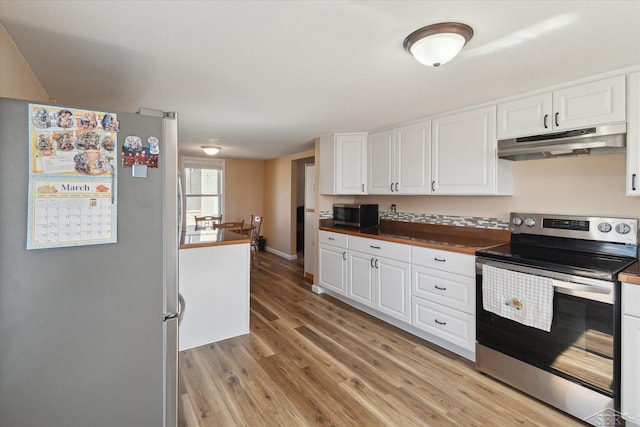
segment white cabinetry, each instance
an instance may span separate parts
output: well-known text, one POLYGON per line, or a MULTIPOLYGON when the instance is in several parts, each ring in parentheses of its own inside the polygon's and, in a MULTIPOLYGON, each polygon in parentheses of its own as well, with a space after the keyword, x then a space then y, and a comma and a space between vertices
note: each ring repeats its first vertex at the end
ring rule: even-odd
POLYGON ((319 269, 319 285, 341 295, 346 295, 346 272, 347 236, 342 234, 329 232, 321 230, 319 232, 319 240, 318 251, 319 261, 318 265, 319 269))
POLYGON ((622 366, 621 371, 621 410, 624 419, 636 425, 640 425, 640 371, 637 364, 640 360, 640 285, 622 283, 622 351, 621 362, 622 366))
POLYGON ((371 133, 368 138, 368 194, 430 194, 430 179, 431 121, 423 121, 418 123, 404 126, 394 129, 371 133))
POLYGON ((573 86, 508 102, 498 104, 497 111, 497 139, 502 139, 528 135, 540 134, 608 123, 625 121, 625 76, 624 75, 573 86))
POLYGON ((471 255, 420 247, 412 247, 412 325, 471 352, 475 352, 475 257, 471 255))
POLYGON ((495 135, 495 106, 491 106, 440 117, 432 120, 432 194, 512 194, 512 167, 511 162, 497 159, 497 143, 495 135))
POLYGON ((367 133, 344 133, 321 138, 320 143, 321 178, 321 194, 366 194, 367 162, 367 133))
POLYGON ((627 168, 626 191, 627 195, 640 196, 640 71, 629 74, 627 77, 627 113, 628 117, 627 126, 627 168))
POLYGON ((410 322, 410 272, 411 246, 402 244, 353 236, 349 236, 348 297, 378 311, 405 322, 410 322))

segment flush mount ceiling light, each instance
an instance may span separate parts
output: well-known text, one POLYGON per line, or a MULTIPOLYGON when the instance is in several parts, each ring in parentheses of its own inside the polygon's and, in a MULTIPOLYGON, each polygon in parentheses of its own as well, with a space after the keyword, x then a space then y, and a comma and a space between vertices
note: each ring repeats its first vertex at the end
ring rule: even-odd
POLYGON ((459 53, 467 42, 472 38, 473 34, 472 28, 464 24, 452 22, 447 22, 427 26, 419 29, 410 34, 404 41, 404 48, 420 62, 425 65, 437 67, 450 61, 459 53))
POLYGON ((210 155, 212 156, 217 154, 221 149, 221 147, 213 146, 201 146, 201 147, 205 153, 205 154, 210 155))

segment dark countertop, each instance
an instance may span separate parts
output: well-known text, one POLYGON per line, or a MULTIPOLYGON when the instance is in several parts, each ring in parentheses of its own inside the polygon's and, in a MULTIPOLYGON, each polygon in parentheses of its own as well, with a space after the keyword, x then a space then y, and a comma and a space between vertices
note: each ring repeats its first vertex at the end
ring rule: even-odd
POLYGON ((640 261, 638 261, 633 264, 624 270, 619 275, 619 281, 623 282, 640 285, 640 261))
POLYGON ((185 249, 233 244, 251 243, 249 236, 239 234, 225 229, 216 229, 214 230, 208 229, 193 231, 195 230, 190 230, 182 233, 179 249, 185 249))
POLYGON ((483 229, 479 228, 403 222, 382 220, 378 228, 360 229, 334 226, 331 220, 321 220, 320 225, 321 230, 400 243, 445 250, 475 255, 476 251, 500 245, 510 241, 510 232, 506 230, 483 229))

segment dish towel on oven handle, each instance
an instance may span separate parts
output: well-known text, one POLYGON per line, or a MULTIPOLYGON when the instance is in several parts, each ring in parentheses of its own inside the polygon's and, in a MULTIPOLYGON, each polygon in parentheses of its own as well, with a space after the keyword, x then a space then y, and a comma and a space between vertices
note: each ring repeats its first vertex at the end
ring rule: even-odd
POLYGON ((483 265, 483 277, 482 282, 483 306, 485 310, 522 324, 550 332, 553 314, 553 297, 554 291, 553 280, 549 278, 483 265))

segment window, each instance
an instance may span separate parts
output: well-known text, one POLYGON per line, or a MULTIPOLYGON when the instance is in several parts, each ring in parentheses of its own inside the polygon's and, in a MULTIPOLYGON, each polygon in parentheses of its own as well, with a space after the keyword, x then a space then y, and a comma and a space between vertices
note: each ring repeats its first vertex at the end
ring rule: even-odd
POLYGON ((211 215, 222 215, 224 198, 223 195, 224 161, 215 159, 185 158, 183 161, 183 180, 185 200, 185 211, 186 227, 195 226, 195 217, 211 215))

